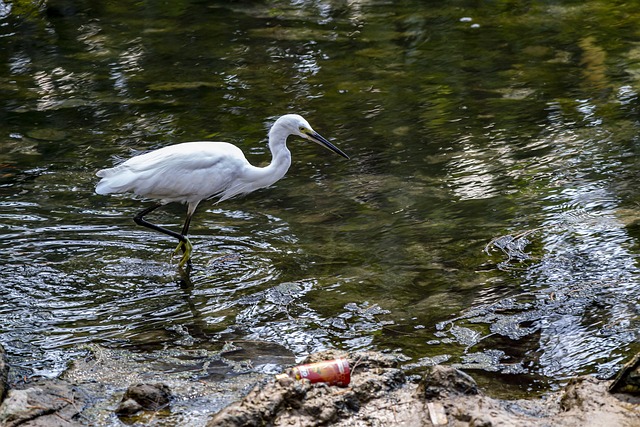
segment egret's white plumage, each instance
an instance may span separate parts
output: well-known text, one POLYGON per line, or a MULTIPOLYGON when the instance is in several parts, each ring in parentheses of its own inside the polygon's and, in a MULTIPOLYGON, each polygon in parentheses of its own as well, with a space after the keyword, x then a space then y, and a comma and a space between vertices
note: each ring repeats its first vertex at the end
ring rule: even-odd
POLYGON ((190 243, 186 237, 191 217, 202 200, 216 198, 222 201, 238 195, 246 194, 273 184, 285 175, 291 164, 291 155, 286 145, 287 136, 295 135, 314 141, 348 159, 348 156, 313 130, 307 121, 299 115, 289 114, 280 117, 269 130, 269 146, 272 156, 272 162, 264 167, 257 167, 250 164, 237 146, 224 142, 189 142, 169 146, 134 157, 115 167, 98 171, 97 176, 102 178, 96 187, 97 194, 126 193, 133 193, 146 198, 159 200, 160 204, 142 212, 136 217, 136 222, 180 239, 179 249, 183 250, 184 255, 180 263, 181 266, 190 259, 190 243), (159 206, 172 202, 187 203, 187 216, 182 235, 147 222, 142 217, 159 206))

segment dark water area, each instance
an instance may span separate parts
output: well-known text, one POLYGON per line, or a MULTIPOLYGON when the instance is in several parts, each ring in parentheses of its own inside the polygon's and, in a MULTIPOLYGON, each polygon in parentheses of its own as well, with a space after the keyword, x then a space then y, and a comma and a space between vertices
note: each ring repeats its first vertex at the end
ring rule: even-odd
MULTIPOLYGON (((570 376, 592 373, 606 378, 638 349, 640 221, 639 161, 640 13, 633 3, 602 1, 270 1, 14 1, 0 1, 0 341, 6 348, 16 376, 57 376, 87 343, 139 351, 219 345, 241 339, 277 343, 297 358, 327 348, 401 351, 413 367, 446 362, 466 369, 495 394, 530 395, 559 387, 570 376), (201 205, 191 225, 194 269, 187 281, 170 258, 177 242, 135 225, 131 218, 150 201, 95 195, 95 172, 144 151, 192 140, 222 140, 239 145, 253 164, 266 164, 270 158, 266 141, 267 129, 280 114, 301 113, 314 128, 350 155, 349 162, 301 139, 289 139, 294 162, 285 179, 248 197, 201 205)), ((153 215, 158 224, 180 230, 185 206, 171 205, 153 215)))

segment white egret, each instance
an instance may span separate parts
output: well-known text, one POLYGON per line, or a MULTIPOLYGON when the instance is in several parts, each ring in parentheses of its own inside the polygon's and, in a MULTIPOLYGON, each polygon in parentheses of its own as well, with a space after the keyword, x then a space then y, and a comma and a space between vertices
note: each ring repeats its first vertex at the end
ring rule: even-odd
POLYGON ((187 236, 193 214, 201 201, 212 198, 219 198, 218 202, 272 185, 285 175, 291 164, 291 155, 286 145, 287 136, 295 135, 315 142, 348 159, 346 154, 315 131, 303 117, 295 114, 287 114, 278 118, 269 131, 268 143, 272 156, 272 162, 265 167, 255 167, 249 163, 240 149, 230 143, 205 141, 183 143, 169 146, 136 156, 115 167, 98 171, 97 176, 102 178, 96 186, 96 192, 101 195, 116 193, 133 193, 144 198, 155 199, 159 202, 139 212, 134 218, 135 223, 179 239, 179 244, 173 255, 182 251, 183 255, 179 263, 180 268, 191 262, 192 245, 187 236), (181 233, 150 223, 144 217, 159 207, 172 202, 187 203, 187 216, 181 233))

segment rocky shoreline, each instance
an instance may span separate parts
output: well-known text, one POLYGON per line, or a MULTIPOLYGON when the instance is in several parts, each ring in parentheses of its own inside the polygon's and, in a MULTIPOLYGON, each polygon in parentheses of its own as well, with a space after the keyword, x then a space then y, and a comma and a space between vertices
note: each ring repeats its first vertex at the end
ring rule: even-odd
POLYGON ((637 393, 638 366, 631 365, 616 384, 616 393, 608 392, 613 382, 585 376, 573 379, 561 390, 543 398, 520 400, 495 399, 483 393, 471 376, 451 367, 438 365, 426 368, 420 375, 406 375, 397 356, 375 352, 344 353, 329 351, 309 356, 307 363, 346 356, 352 368, 349 387, 330 386, 322 383, 313 384, 267 373, 257 373, 250 367, 219 355, 196 352, 188 356, 207 364, 207 372, 211 372, 210 364, 218 362, 228 368, 221 377, 207 379, 188 370, 148 368, 149 361, 159 359, 159 354, 147 355, 92 347, 84 358, 75 361, 60 378, 28 381, 7 387, 8 368, 4 354, 0 350, 0 425, 9 427, 26 426, 70 426, 163 425, 222 427, 249 426, 441 426, 640 426, 640 398, 637 393))

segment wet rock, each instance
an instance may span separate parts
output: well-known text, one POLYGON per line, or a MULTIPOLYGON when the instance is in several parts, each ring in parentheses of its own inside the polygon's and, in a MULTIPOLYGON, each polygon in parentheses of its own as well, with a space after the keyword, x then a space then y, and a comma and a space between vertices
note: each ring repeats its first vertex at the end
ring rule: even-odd
POLYGON ((0 425, 4 427, 28 426, 33 427, 71 427, 85 425, 79 421, 78 416, 85 403, 75 386, 59 381, 49 380, 39 385, 32 385, 28 388, 9 390, 5 399, 0 406, 0 425))
POLYGON ((6 360, 6 354, 4 348, 0 344, 0 404, 3 400, 8 390, 8 385, 7 381, 8 377, 8 364, 6 360))
POLYGON ((129 387, 125 393, 119 406, 115 412, 120 415, 131 415, 142 410, 156 411, 169 407, 171 396, 170 388, 166 385, 161 383, 153 384, 147 384, 141 383, 129 387))
POLYGON ((138 402, 133 399, 125 399, 127 400, 122 400, 117 409, 116 412, 119 415, 132 415, 144 409, 138 402))
POLYGON ((618 373, 609 389, 610 392, 615 393, 627 393, 635 395, 640 395, 640 354, 637 354, 634 358, 623 367, 618 373))
POLYGON ((295 402, 300 402, 311 388, 311 384, 304 382, 292 382, 276 381, 278 382, 260 384, 253 388, 249 394, 241 401, 233 404, 229 406, 217 414, 213 418, 207 425, 211 427, 248 426, 259 426, 271 424, 281 408, 288 406, 295 406, 295 402))
POLYGON ((418 386, 417 392, 418 396, 429 399, 434 398, 445 397, 452 393, 471 395, 478 394, 478 388, 476 382, 468 374, 451 367, 440 365, 427 368, 429 369, 424 375, 418 386))

